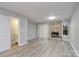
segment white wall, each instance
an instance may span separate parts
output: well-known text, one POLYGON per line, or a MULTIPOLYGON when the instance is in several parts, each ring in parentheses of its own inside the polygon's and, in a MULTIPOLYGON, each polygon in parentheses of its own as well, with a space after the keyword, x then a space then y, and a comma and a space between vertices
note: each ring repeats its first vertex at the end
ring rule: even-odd
POLYGON ((28 21, 28 40, 35 39, 37 37, 36 33, 37 29, 36 28, 37 24, 31 21, 28 21))
MULTIPOLYGON (((3 19, 5 19, 5 20, 0 19, 1 20, 0 23, 1 24, 0 27, 4 28, 0 30, 0 34, 1 34, 1 36, 3 36, 1 37, 2 39, 0 39, 0 51, 6 50, 7 48, 10 48, 9 46, 10 46, 10 41, 9 40, 10 37, 9 36, 10 31, 8 31, 9 27, 8 26, 9 24, 7 24, 8 22, 6 19, 10 18, 10 17, 18 18, 19 21, 19 28, 21 29, 19 30, 19 45, 23 45, 27 43, 27 40, 29 40, 27 38, 28 35, 27 35, 27 17, 24 16, 11 11, 13 11, 7 10, 3 8, 0 8, 0 13, 1 15, 5 15, 8 16, 8 18, 7 17, 3 17, 3 19), (4 42, 7 42, 4 44, 4 42), (3 21, 5 22, 3 23, 3 21), (3 26, 2 24, 4 24, 3 26), (4 32, 6 32, 6 34, 4 32), (2 37, 4 37, 4 38, 2 38, 2 37), (5 30, 5 29, 7 29, 5 30), (2 31, 2 30, 4 30, 2 31), (2 35, 2 34, 4 34, 2 35), (8 34, 6 35, 6 34, 8 34), (3 39, 5 39, 3 40, 3 39), (6 27, 7 27, 7 28, 6 27), (2 33, 2 34, 1 34, 2 33), (5 38, 6 38, 6 39, 5 38)), ((11 21, 9 20, 9 21, 11 21)), ((10 39, 11 40, 11 39, 10 39)))
POLYGON ((77 8, 78 9, 76 9, 74 14, 73 15, 71 21, 71 25, 70 23, 71 27, 70 30, 71 28, 71 43, 77 55, 79 56, 79 4, 77 8))
POLYGON ((49 24, 48 23, 44 23, 42 24, 38 24, 38 37, 41 38, 48 38, 49 34, 49 24))
POLYGON ((10 18, 7 16, 0 15, 0 52, 1 52, 10 48, 10 18))
POLYGON ((27 35, 28 37, 27 27, 28 29, 27 18, 22 16, 20 18, 19 16, 20 24, 20 45, 28 44, 27 43, 27 39, 28 41, 27 35))

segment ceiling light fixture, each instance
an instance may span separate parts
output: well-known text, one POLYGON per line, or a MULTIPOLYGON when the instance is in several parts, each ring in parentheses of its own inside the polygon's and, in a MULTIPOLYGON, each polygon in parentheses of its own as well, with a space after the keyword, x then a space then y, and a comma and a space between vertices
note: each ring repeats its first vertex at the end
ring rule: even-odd
POLYGON ((53 20, 57 18, 54 16, 49 16, 48 18, 49 20, 53 20))

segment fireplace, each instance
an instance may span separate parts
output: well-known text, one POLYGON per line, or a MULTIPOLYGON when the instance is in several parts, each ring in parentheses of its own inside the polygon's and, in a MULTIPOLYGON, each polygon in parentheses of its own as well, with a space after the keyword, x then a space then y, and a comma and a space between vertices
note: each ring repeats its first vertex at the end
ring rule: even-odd
POLYGON ((51 37, 55 38, 59 38, 59 32, 51 32, 51 37))

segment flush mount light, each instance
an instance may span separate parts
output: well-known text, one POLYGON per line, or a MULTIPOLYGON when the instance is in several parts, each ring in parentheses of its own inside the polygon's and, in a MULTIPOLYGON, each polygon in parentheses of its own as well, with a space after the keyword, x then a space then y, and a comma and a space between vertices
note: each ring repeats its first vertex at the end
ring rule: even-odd
POLYGON ((49 20, 53 20, 57 18, 54 16, 49 16, 48 18, 49 20))

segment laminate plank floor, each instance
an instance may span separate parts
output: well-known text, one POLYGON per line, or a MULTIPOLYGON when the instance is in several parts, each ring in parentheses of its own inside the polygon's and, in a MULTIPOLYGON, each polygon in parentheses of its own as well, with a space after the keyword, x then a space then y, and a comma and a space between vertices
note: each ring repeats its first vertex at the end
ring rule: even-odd
POLYGON ((30 41, 29 42, 29 43, 20 47, 10 49, 1 53, 0 54, 1 57, 76 57, 76 55, 72 48, 72 47, 68 41, 57 40, 53 39, 48 40, 46 39, 35 39, 30 41))

